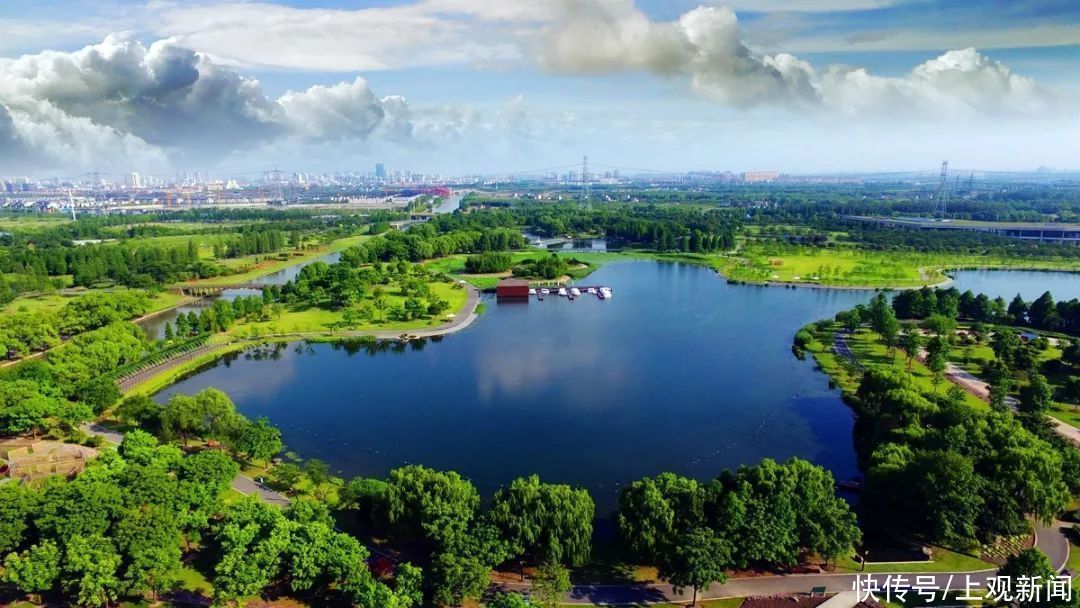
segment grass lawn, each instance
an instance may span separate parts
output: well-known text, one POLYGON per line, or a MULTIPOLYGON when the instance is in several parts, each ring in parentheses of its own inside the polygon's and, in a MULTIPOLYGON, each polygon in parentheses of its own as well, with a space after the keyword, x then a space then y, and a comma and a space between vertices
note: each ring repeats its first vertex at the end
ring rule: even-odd
POLYGON ((1035 260, 989 256, 940 254, 890 251, 884 252, 871 251, 849 246, 823 248, 781 244, 748 244, 735 256, 727 258, 721 267, 724 274, 732 279, 756 282, 766 281, 819 283, 823 285, 861 287, 913 287, 942 283, 946 278, 943 271, 950 268, 979 267, 1080 270, 1080 263, 1073 260, 1047 258, 1035 260))
MULTIPOLYGON (((907 370, 904 352, 897 349, 893 356, 888 356, 888 350, 880 341, 879 336, 866 329, 860 329, 852 336, 848 338, 848 344, 852 351, 863 365, 884 366, 892 366, 903 370, 907 370)), ((914 360, 909 374, 920 389, 926 392, 937 392, 943 394, 949 387, 951 383, 945 380, 935 387, 932 378, 932 373, 920 362, 914 360)), ((988 409, 989 405, 977 397, 965 392, 965 399, 969 405, 978 409, 988 409)))
POLYGON ((69 214, 5 214, 0 217, 0 230, 30 230, 55 227, 72 221, 69 214))
POLYGON ((1059 404, 1055 404, 1055 408, 1050 411, 1049 415, 1058 420, 1077 428, 1080 428, 1080 411, 1076 411, 1070 406, 1059 404))
MULTIPOLYGON (((229 333, 238 337, 255 337, 263 335, 303 333, 319 333, 345 329, 351 331, 413 329, 418 329, 440 325, 446 321, 445 316, 407 321, 377 320, 373 322, 366 321, 354 326, 344 327, 342 323, 344 312, 313 307, 288 310, 279 318, 263 322, 244 323, 234 326, 229 333)), ((432 292, 450 304, 448 313, 459 314, 469 295, 466 290, 457 288, 453 284, 437 282, 430 284, 432 292)), ((387 312, 373 311, 376 319, 385 318, 388 311, 395 306, 403 304, 406 299, 394 285, 386 287, 387 312)), ((372 300, 370 292, 362 302, 369 305, 372 300)))
MULTIPOLYGON (((910 563, 869 563, 863 572, 870 573, 917 573, 940 572, 974 572, 991 569, 995 569, 999 566, 969 555, 959 553, 940 547, 933 547, 934 559, 922 562, 910 563)), ((836 566, 836 573, 860 572, 860 566, 851 556, 839 560, 836 566)))
POLYGON ((212 594, 212 586, 208 579, 200 572, 196 569, 186 565, 177 572, 177 582, 180 589, 208 595, 212 594))

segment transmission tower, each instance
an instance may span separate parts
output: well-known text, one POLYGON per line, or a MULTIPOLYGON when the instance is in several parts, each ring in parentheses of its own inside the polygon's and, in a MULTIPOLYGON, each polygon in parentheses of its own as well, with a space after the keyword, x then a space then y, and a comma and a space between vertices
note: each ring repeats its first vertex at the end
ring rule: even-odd
POLYGON ((949 195, 947 177, 948 179, 948 160, 944 160, 942 164, 940 175, 940 179, 936 196, 938 203, 938 212, 941 218, 945 217, 947 210, 947 204, 949 195))
POLYGON ((588 177, 588 156, 583 156, 582 168, 581 199, 581 203, 588 203, 590 196, 590 187, 588 177))

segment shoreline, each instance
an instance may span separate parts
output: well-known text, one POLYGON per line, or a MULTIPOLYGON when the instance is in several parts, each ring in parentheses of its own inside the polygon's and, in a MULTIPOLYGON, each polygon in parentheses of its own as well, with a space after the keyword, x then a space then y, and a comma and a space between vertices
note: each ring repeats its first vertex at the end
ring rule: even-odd
POLYGON ((401 340, 404 336, 407 340, 441 337, 462 331, 474 323, 480 316, 477 311, 480 303, 481 291, 469 284, 467 299, 455 318, 439 325, 420 329, 383 329, 269 334, 251 338, 240 338, 218 345, 194 358, 184 360, 178 356, 175 365, 163 365, 153 374, 122 390, 124 396, 140 392, 147 385, 151 386, 150 394, 154 394, 173 384, 186 374, 233 352, 264 343, 290 343, 320 339, 324 342, 330 342, 360 338, 369 338, 379 341, 401 340), (155 384, 171 374, 176 374, 160 386, 155 384))

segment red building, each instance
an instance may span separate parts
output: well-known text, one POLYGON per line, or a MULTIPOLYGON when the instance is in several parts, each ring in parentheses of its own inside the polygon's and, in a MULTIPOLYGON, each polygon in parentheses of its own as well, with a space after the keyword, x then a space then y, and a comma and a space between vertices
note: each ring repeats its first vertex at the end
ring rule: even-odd
POLYGON ((504 279, 497 284, 496 289, 496 297, 524 298, 528 298, 529 294, 529 281, 518 279, 504 279))

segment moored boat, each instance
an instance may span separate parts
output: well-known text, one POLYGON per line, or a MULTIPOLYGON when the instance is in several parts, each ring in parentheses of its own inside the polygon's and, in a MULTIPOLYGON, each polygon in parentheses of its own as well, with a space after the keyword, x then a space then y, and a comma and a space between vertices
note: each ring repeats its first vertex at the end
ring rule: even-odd
POLYGON ((577 297, 581 295, 581 291, 578 288, 574 287, 570 289, 570 292, 571 296, 577 297))
POLYGON ((600 287, 600 295, 601 299, 608 299, 612 298, 612 290, 607 287, 600 287))
POLYGON ((558 295, 564 297, 568 295, 565 287, 560 287, 558 290, 558 295))

